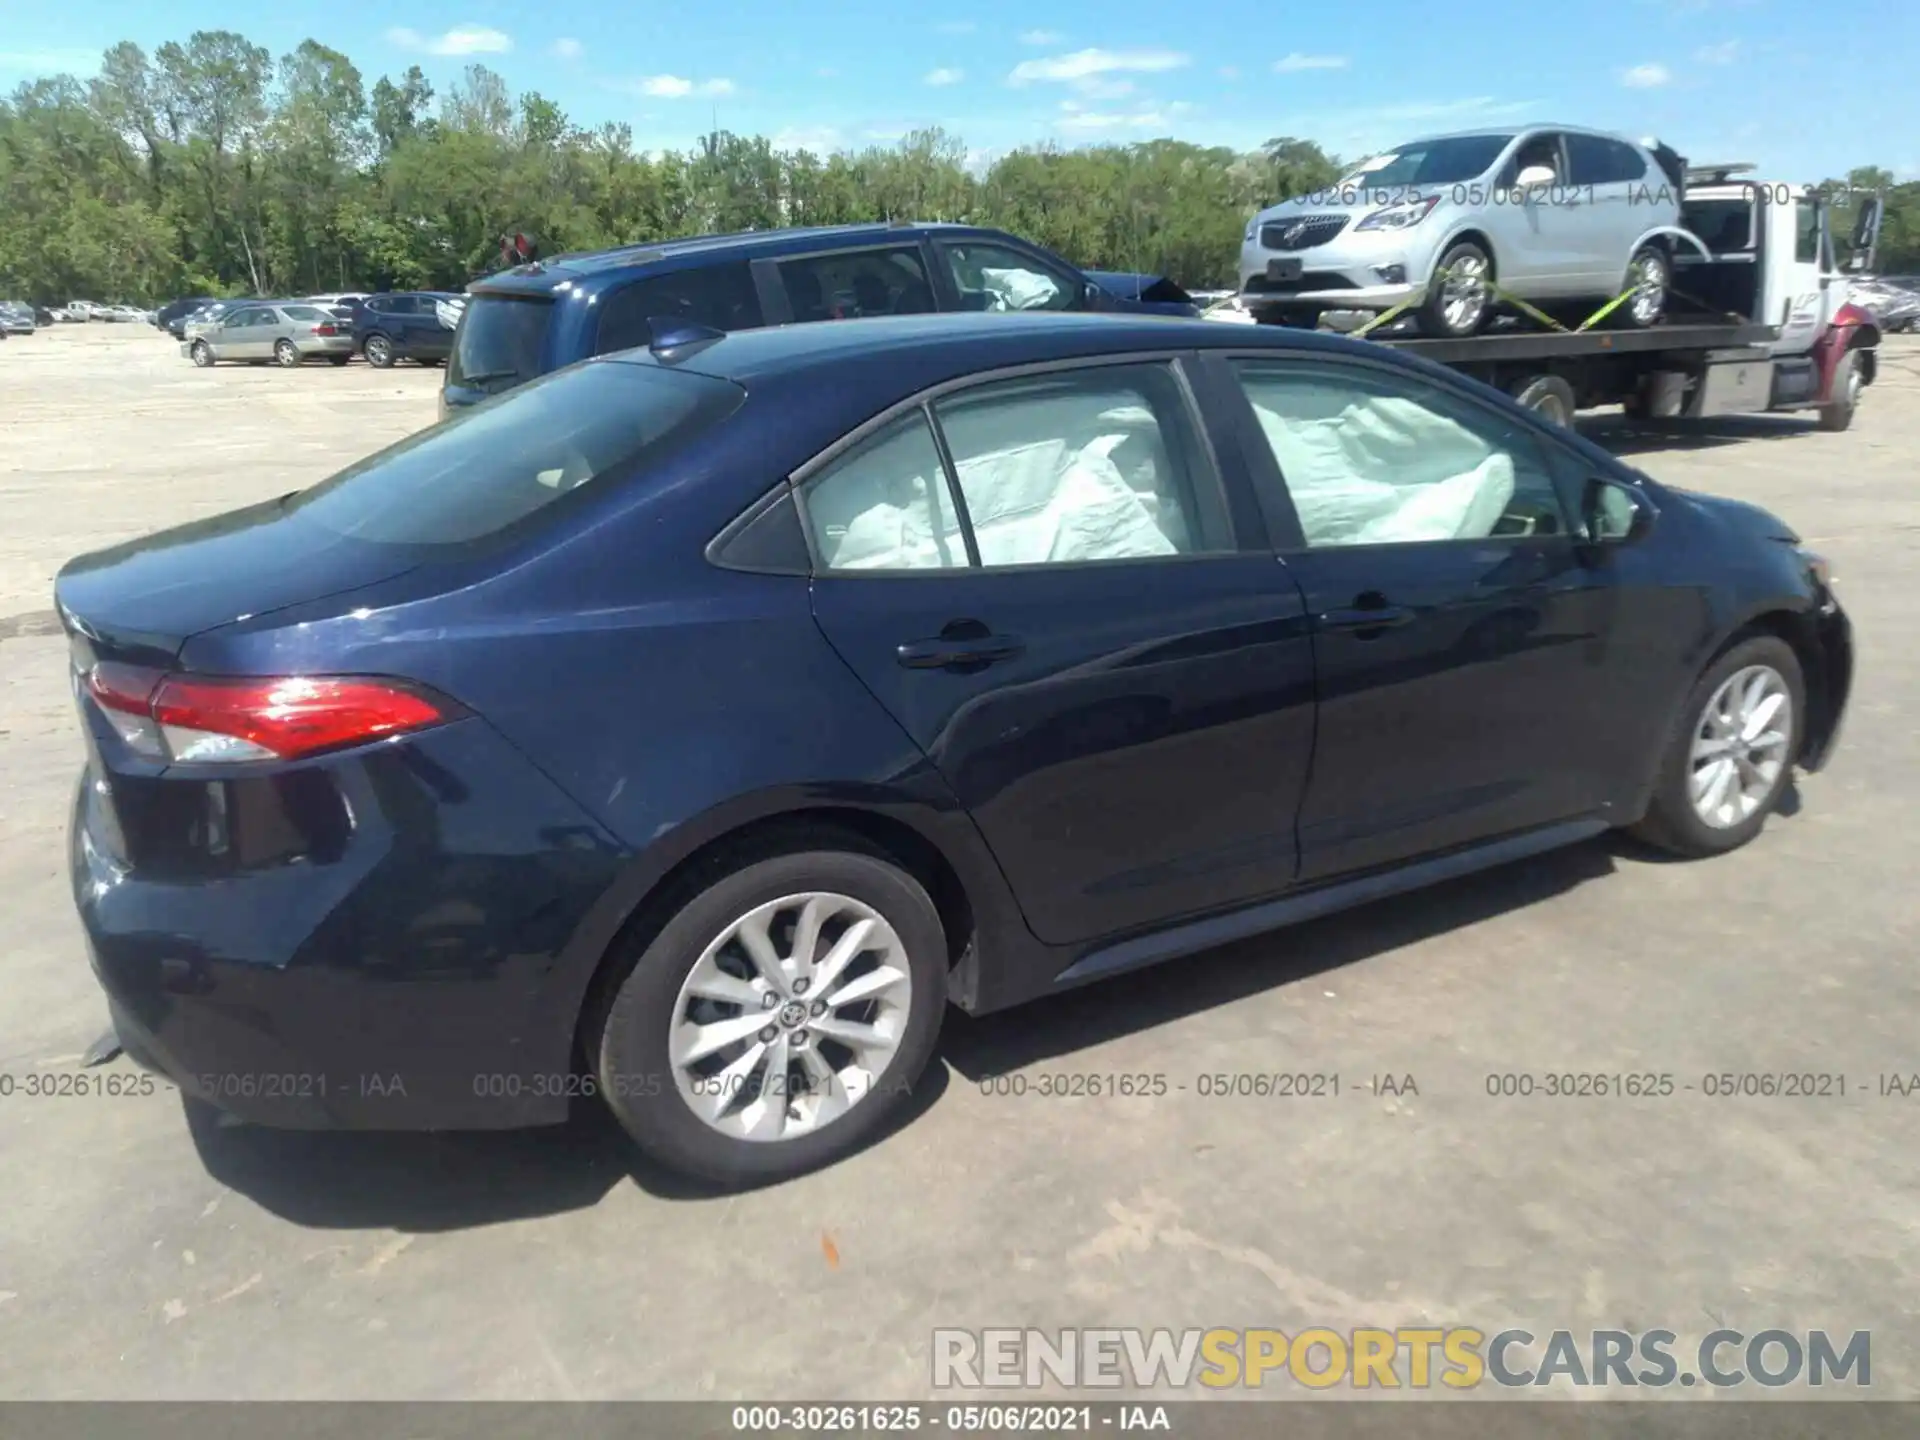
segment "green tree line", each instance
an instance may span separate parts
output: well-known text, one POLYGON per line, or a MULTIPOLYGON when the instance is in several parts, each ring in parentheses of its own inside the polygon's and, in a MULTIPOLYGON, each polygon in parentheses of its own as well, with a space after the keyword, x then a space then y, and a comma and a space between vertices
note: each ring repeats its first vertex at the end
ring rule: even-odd
MULTIPOLYGON (((1190 286, 1230 285, 1244 220, 1259 206, 1333 182, 1340 165, 1311 140, 1281 137, 1250 153, 1163 139, 1139 144, 1019 148, 976 172, 959 137, 938 129, 918 130, 892 145, 823 154, 719 130, 686 151, 638 152, 626 124, 578 125, 546 95, 513 91, 501 75, 476 64, 440 95, 417 67, 367 83, 346 55, 310 39, 279 59, 234 31, 201 31, 148 53, 131 42, 108 48, 93 79, 55 76, 26 82, 0 103, 0 205, 8 240, 0 252, 0 296, 154 302, 177 294, 293 294, 352 288, 455 288, 497 267, 499 236, 514 229, 536 234, 546 254, 713 231, 892 219, 957 220, 1000 226, 1055 249, 1086 267, 1163 272, 1190 286)), ((1920 185, 1895 187, 1883 268, 1920 267, 1920 185)))

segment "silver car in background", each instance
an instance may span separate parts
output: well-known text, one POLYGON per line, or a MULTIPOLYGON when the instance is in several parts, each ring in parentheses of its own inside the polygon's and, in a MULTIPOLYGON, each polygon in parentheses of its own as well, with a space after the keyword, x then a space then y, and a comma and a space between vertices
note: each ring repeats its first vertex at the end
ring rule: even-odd
POLYGON ((1415 301, 1422 333, 1456 337, 1478 332, 1498 308, 1493 287, 1536 306, 1575 301, 1597 303, 1631 290, 1613 318, 1640 328, 1657 323, 1665 309, 1675 246, 1700 244, 1679 227, 1683 163, 1671 152, 1595 131, 1557 124, 1456 133, 1413 141, 1365 161, 1330 189, 1262 210, 1246 227, 1238 275, 1244 300, 1266 319, 1312 326, 1326 310, 1387 310, 1415 301))
POLYGON ((290 369, 313 357, 323 356, 336 365, 345 365, 352 356, 351 327, 332 312, 307 302, 261 302, 233 304, 205 322, 196 317, 187 324, 181 350, 196 366, 209 367, 221 361, 273 362, 290 369))

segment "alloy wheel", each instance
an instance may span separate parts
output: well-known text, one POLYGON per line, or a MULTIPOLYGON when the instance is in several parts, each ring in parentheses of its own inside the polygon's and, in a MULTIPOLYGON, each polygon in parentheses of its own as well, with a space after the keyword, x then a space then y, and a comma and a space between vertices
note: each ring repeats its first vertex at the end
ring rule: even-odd
POLYGON ((1634 322, 1642 326, 1652 325, 1664 309, 1667 286, 1666 262, 1656 253, 1647 252, 1636 256, 1629 266, 1628 286, 1633 293, 1628 303, 1634 322))
POLYGON ((1442 283, 1442 314, 1448 329, 1457 334, 1469 333, 1477 324, 1488 302, 1487 262, 1478 255, 1466 254, 1457 258, 1447 267, 1442 283))
POLYGON ((680 987, 669 1028, 669 1056, 680 1097, 706 1125, 733 1138, 767 1143, 810 1134, 840 1118, 865 1098, 901 1046, 912 1004, 912 974, 898 933, 876 909, 846 894, 810 891, 761 904, 728 925, 705 949, 680 987))
POLYGON ((1737 671, 1717 688, 1701 713, 1691 746, 1688 795, 1700 820, 1716 829, 1729 829, 1747 820, 1770 799, 1788 764, 1788 746, 1793 727, 1792 697, 1784 678, 1769 665, 1752 665, 1737 671))

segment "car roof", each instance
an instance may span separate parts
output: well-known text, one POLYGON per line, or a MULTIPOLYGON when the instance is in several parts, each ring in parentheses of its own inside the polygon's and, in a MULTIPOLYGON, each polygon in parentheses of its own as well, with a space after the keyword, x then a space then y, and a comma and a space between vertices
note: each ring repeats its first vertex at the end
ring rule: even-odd
POLYGON ((813 227, 801 227, 682 237, 588 252, 563 253, 492 274, 471 284, 468 291, 501 290, 543 294, 565 283, 575 284, 650 267, 722 254, 746 260, 820 248, 824 245, 855 245, 916 239, 931 232, 996 236, 1004 233, 987 228, 946 222, 911 222, 893 221, 813 227))
POLYGON ((1377 356, 1379 347, 1339 337, 1283 327, 1249 327, 1155 315, 1129 316, 1062 312, 994 313, 949 312, 755 328, 728 333, 679 359, 638 348, 608 357, 621 362, 684 369, 750 386, 757 381, 802 375, 815 380, 839 367, 865 366, 877 360, 914 372, 914 388, 995 368, 1115 354, 1203 349, 1333 351, 1361 348, 1377 356))

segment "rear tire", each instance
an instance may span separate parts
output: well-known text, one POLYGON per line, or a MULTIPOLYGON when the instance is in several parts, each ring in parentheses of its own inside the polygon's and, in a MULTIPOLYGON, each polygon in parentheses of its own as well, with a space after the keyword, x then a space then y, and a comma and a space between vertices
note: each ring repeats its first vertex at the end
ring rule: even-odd
POLYGON ((1656 244, 1645 244, 1638 249, 1630 260, 1622 288, 1635 292, 1614 312, 1628 328, 1645 329, 1657 324, 1664 314, 1671 283, 1671 266, 1665 251, 1656 244))
POLYGON ((290 340, 283 339, 275 343, 274 352, 274 360, 281 368, 297 368, 302 361, 299 351, 290 340))
POLYGON ((336 367, 342 367, 348 364, 351 357, 347 355, 330 355, 328 358, 330 364, 336 367))
POLYGON ((1708 667, 1690 691, 1661 763, 1648 813, 1629 831, 1642 841, 1684 856, 1699 857, 1729 852, 1749 842, 1760 830, 1788 784, 1802 743, 1805 690, 1801 666, 1791 646, 1775 635, 1757 635, 1731 647, 1708 667), (1751 707, 1741 709, 1747 695, 1759 697, 1751 707))
MULTIPOLYGON (((932 1056, 946 1002, 947 944, 939 916, 921 882, 887 860, 855 848, 817 848, 746 861, 678 897, 679 907, 618 977, 599 1024, 589 1031, 589 1055, 607 1104, 643 1151, 675 1170, 729 1187, 789 1178, 841 1158, 873 1138, 905 1105, 932 1056), (836 942, 858 923, 867 940, 845 970, 831 972, 836 942), (746 1029, 697 1060, 689 1053, 743 1022, 746 1029), (809 912, 818 918, 817 945, 797 938, 809 912), (874 1041, 865 1052, 844 1043, 826 1028, 874 1041), (758 964, 741 935, 767 937, 758 964), (790 970, 765 961, 768 954, 791 962, 790 970)), ((859 840, 816 831, 804 843, 858 846, 859 840)))
POLYGON ((1565 380, 1551 374, 1533 377, 1516 387, 1512 393, 1516 402, 1553 424, 1564 427, 1572 427, 1577 406, 1575 392, 1565 380))

